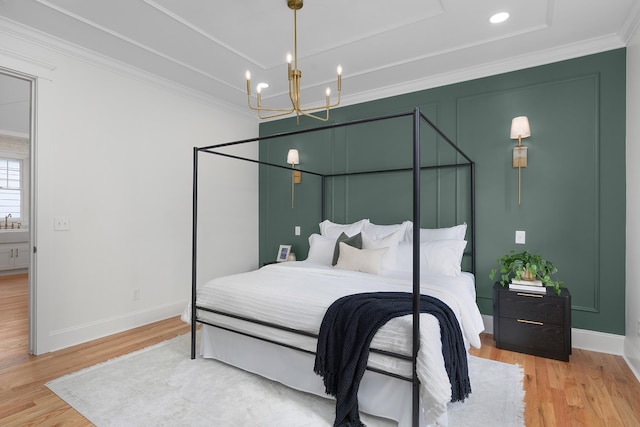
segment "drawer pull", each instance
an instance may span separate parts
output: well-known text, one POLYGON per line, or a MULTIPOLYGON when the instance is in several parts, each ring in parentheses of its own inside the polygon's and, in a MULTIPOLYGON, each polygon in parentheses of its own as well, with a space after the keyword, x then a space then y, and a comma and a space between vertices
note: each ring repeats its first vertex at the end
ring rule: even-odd
POLYGON ((533 297, 538 298, 542 298, 545 296, 540 294, 536 294, 526 293, 518 292, 517 295, 520 296, 533 297))
POLYGON ((517 319, 517 322, 522 323, 537 325, 541 326, 545 324, 542 322, 526 320, 521 319, 517 319))

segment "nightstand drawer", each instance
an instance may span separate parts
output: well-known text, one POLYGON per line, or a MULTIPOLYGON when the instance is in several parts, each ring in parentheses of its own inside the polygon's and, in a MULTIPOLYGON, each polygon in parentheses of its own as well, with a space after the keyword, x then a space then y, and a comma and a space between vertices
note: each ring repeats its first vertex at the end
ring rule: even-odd
POLYGON ((561 298, 556 298, 542 294, 512 291, 508 291, 498 293, 500 308, 500 316, 515 319, 523 319, 539 321, 549 324, 562 325, 564 318, 564 302, 561 298))
POLYGON ((499 318, 500 339, 499 348, 522 352, 545 357, 550 357, 567 360, 570 353, 564 327, 558 325, 533 323, 525 319, 499 318))

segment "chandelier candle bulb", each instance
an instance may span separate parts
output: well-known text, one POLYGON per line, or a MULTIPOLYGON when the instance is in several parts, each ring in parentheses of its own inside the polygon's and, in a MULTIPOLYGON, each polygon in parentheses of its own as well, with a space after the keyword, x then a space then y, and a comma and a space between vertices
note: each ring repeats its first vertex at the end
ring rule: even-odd
POLYGON ((250 88, 250 83, 251 75, 250 71, 247 70, 245 74, 247 87, 247 93, 250 98, 251 91, 250 88))

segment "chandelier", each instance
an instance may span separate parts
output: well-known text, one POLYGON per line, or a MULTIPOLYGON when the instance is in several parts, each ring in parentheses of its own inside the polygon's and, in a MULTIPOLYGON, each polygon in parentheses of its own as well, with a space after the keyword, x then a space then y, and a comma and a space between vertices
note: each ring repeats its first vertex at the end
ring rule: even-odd
POLYGON ((327 88, 325 92, 325 104, 316 106, 304 108, 301 107, 300 90, 301 70, 298 69, 297 38, 297 19, 296 12, 303 7, 303 0, 287 0, 287 6, 293 10, 294 22, 294 50, 293 55, 287 52, 288 72, 288 79, 289 95, 291 103, 291 107, 287 109, 282 109, 266 107, 262 105, 261 90, 269 86, 265 83, 259 83, 256 88, 256 106, 252 105, 251 82, 251 74, 249 70, 246 73, 247 95, 249 108, 257 112, 260 119, 267 119, 287 115, 295 112, 298 120, 301 114, 318 120, 325 121, 329 120, 329 109, 338 106, 340 103, 342 67, 338 64, 337 71, 337 99, 335 103, 331 104, 331 89, 327 88), (324 115, 320 115, 322 110, 326 111, 324 115))

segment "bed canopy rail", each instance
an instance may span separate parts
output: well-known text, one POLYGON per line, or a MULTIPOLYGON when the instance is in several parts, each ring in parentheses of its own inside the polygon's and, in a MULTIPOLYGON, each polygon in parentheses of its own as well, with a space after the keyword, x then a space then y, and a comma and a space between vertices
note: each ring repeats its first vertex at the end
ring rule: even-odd
MULTIPOLYGON (((407 378, 396 374, 369 368, 366 369, 412 382, 412 414, 413 426, 417 427, 419 423, 419 381, 417 375, 416 366, 420 337, 420 246, 420 234, 421 208, 421 171, 468 168, 469 172, 470 231, 471 243, 471 251, 464 254, 471 257, 471 272, 475 275, 476 270, 475 207, 475 163, 427 117, 416 107, 412 111, 325 125, 307 129, 302 129, 207 146, 193 148, 193 191, 192 214, 192 284, 191 307, 191 359, 196 358, 196 324, 201 323, 305 352, 309 351, 214 324, 198 318, 198 309, 226 316, 239 318, 238 316, 198 306, 197 301, 197 277, 198 199, 199 153, 210 154, 278 169, 291 170, 288 166, 218 151, 221 149, 256 142, 262 143, 287 137, 306 134, 406 117, 410 117, 412 125, 412 161, 410 167, 331 173, 300 168, 296 170, 302 173, 319 177, 321 182, 321 219, 326 219, 325 204, 327 179, 373 174, 400 172, 412 172, 413 267, 412 292, 413 347, 411 356, 379 350, 371 348, 371 352, 381 352, 398 358, 413 361, 413 378, 407 378), (456 162, 423 166, 421 162, 421 123, 426 124, 456 152, 456 162)), ((268 326, 318 338, 317 335, 291 329, 281 325, 268 324, 268 326)), ((260 324, 264 323, 253 319, 241 318, 247 321, 260 324)))

